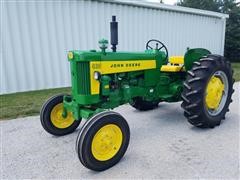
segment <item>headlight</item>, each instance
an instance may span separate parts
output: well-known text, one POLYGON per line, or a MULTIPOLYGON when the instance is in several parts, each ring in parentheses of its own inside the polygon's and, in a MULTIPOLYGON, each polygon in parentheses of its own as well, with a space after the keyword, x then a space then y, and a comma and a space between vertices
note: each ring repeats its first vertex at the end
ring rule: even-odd
POLYGON ((95 71, 94 74, 94 78, 95 80, 99 80, 101 76, 100 72, 95 71))
POLYGON ((71 60, 72 60, 74 55, 73 56, 73 52, 70 51, 68 54, 68 59, 71 60))

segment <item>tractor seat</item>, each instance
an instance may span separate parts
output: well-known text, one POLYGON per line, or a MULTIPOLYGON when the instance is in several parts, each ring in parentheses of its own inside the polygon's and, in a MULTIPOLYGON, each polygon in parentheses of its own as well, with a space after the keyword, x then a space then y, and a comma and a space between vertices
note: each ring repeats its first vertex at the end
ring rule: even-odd
POLYGON ((184 56, 173 56, 169 57, 169 63, 166 65, 162 65, 161 70, 163 72, 175 72, 184 71, 183 64, 184 66, 184 56))

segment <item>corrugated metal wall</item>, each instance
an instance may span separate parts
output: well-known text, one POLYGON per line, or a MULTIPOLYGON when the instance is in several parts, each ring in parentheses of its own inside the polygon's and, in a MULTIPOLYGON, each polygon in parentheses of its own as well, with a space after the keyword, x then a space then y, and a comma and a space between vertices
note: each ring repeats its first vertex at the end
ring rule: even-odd
POLYGON ((15 92, 59 87, 70 86, 70 80, 69 65, 66 58, 67 51, 74 49, 98 49, 98 40, 103 37, 109 38, 109 24, 112 15, 117 15, 117 19, 119 23, 119 41, 118 50, 131 51, 140 51, 144 50, 146 41, 152 38, 158 39, 164 42, 167 46, 171 55, 182 55, 187 47, 205 47, 215 53, 221 54, 223 51, 223 43, 225 20, 220 18, 176 12, 172 11, 132 6, 121 4, 91 1, 65 1, 19 1, 21 2, 5 1, 2 5, 1 12, 1 53, 2 57, 1 68, 1 94, 15 92))

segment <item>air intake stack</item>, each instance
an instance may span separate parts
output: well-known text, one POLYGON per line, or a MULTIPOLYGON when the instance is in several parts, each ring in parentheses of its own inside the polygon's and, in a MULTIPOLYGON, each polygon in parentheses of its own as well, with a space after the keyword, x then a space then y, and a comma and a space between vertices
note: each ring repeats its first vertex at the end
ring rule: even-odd
POLYGON ((116 52, 116 45, 118 45, 118 22, 116 20, 116 16, 112 16, 112 22, 110 22, 110 26, 111 38, 111 43, 112 47, 111 48, 113 52, 116 52))

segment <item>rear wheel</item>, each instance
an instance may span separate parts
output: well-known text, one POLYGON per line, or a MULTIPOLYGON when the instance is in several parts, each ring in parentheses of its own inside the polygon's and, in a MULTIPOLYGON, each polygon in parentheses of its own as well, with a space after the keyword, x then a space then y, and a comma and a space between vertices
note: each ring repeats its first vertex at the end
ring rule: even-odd
POLYGON ((126 151, 129 143, 130 133, 128 124, 124 118, 120 114, 113 112, 103 112, 94 116, 86 122, 80 131, 76 143, 76 151, 78 155, 79 159, 84 166, 92 170, 101 171, 109 168, 116 164, 122 158, 126 151))
POLYGON ((145 111, 154 109, 158 107, 159 101, 147 101, 142 99, 144 98, 140 97, 137 97, 133 98, 131 103, 129 104, 136 109, 140 110, 141 111, 145 111))
POLYGON ((72 112, 67 112, 66 118, 62 116, 63 112, 63 95, 57 95, 50 98, 50 99, 46 101, 42 108, 40 113, 40 117, 41 123, 43 127, 48 133, 58 136, 65 135, 73 132, 79 125, 81 121, 82 120, 75 120, 73 116, 72 112))
POLYGON ((229 105, 232 101, 231 97, 233 92, 233 85, 234 81, 232 77, 233 73, 230 62, 226 61, 224 57, 217 55, 209 55, 202 58, 198 62, 194 62, 192 69, 188 73, 186 80, 184 83, 184 88, 182 93, 182 97, 183 101, 182 106, 184 110, 184 115, 192 125, 203 128, 212 128, 220 124, 222 119, 224 119, 227 111, 229 111, 229 105))

